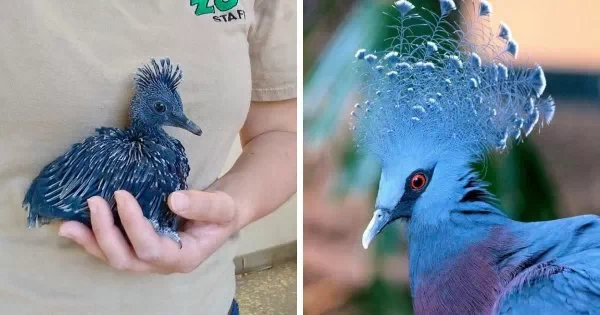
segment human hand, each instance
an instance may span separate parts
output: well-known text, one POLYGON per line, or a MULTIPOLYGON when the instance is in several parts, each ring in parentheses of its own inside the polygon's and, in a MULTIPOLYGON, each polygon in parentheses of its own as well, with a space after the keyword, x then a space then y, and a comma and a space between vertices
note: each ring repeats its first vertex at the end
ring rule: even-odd
POLYGON ((148 219, 144 217, 140 206, 134 197, 126 191, 116 191, 115 196, 119 216, 131 245, 127 241, 123 234, 115 224, 111 210, 107 202, 98 196, 88 199, 92 225, 92 230, 80 222, 70 221, 62 223, 59 229, 59 235, 71 239, 80 245, 90 254, 104 261, 117 270, 134 272, 167 274, 191 272, 218 249, 231 235, 241 228, 238 218, 239 209, 232 197, 223 191, 208 192, 188 190, 173 192, 168 199, 168 204, 171 210, 187 220, 178 232, 181 238, 182 248, 172 240, 157 234, 148 219))

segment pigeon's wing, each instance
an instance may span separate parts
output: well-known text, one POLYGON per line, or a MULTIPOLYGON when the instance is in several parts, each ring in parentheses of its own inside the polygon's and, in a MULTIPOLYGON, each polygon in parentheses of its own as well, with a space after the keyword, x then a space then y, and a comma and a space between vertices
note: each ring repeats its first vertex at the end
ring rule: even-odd
POLYGON ((24 205, 29 211, 29 226, 45 223, 49 219, 59 219, 76 220, 87 224, 91 223, 86 200, 93 196, 102 196, 114 209, 115 201, 113 195, 115 191, 120 189, 130 191, 143 206, 144 214, 148 217, 156 216, 168 193, 176 189, 178 182, 176 176, 167 176, 174 173, 174 168, 170 162, 174 160, 174 152, 154 143, 133 137, 123 130, 109 128, 100 128, 97 135, 87 138, 84 142, 73 145, 69 151, 45 167, 32 184, 25 198, 24 205))
POLYGON ((565 257, 559 258, 549 263, 542 265, 528 277, 517 279, 512 287, 499 302, 496 314, 600 314, 600 263, 600 250, 592 249, 565 257))
POLYGON ((187 183, 187 178, 190 171, 189 162, 185 152, 185 148, 177 138, 169 137, 172 143, 173 149, 176 153, 176 168, 178 176, 180 180, 178 190, 185 190, 188 188, 187 183))

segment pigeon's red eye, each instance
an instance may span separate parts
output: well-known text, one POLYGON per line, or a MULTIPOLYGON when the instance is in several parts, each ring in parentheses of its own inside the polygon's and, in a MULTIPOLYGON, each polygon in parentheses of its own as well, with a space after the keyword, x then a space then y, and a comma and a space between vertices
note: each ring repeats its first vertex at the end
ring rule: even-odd
POLYGON ((420 191, 421 190, 426 186, 427 182, 427 177, 422 173, 415 173, 411 179, 410 184, 412 189, 416 191, 420 191))

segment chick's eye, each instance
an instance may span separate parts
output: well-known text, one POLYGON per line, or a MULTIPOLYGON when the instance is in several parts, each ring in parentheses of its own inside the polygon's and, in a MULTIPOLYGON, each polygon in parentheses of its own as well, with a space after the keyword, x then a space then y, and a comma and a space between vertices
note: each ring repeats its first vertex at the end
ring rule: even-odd
POLYGON ((418 173, 412 176, 410 183, 411 187, 411 188, 416 191, 420 191, 421 190, 426 186, 427 182, 427 177, 422 173, 418 173))
POLYGON ((158 102, 154 104, 154 109, 158 112, 163 113, 161 112, 165 112, 166 108, 164 104, 160 102, 158 102))

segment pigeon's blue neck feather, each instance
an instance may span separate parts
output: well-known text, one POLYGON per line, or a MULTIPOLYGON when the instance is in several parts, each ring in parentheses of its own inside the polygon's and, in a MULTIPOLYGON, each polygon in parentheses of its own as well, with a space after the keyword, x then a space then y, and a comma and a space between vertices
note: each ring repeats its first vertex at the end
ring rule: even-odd
POLYGON ((469 167, 457 168, 457 190, 448 204, 448 209, 435 209, 435 212, 447 214, 437 221, 421 221, 419 217, 411 219, 408 224, 407 234, 409 245, 409 261, 411 286, 415 308, 418 314, 433 314, 445 312, 467 314, 478 313, 491 310, 496 297, 506 281, 507 275, 496 257, 501 257, 512 248, 517 241, 510 231, 514 222, 508 218, 495 206, 493 197, 486 189, 485 185, 469 167), (473 295, 472 292, 481 292, 473 295))
MULTIPOLYGON (((561 271, 561 267, 551 264, 555 258, 562 257, 588 249, 600 247, 596 240, 596 235, 600 234, 600 221, 597 216, 589 215, 544 222, 524 223, 511 220, 491 203, 479 198, 472 199, 460 202, 451 211, 447 219, 435 225, 421 225, 417 222, 409 221, 408 228, 410 279, 416 314, 434 314, 441 313, 464 314, 485 314, 492 313, 498 301, 508 292, 528 280, 561 271)), ((476 188, 485 192, 485 187, 479 184, 476 188)))
POLYGON ((161 126, 154 125, 150 125, 146 124, 141 121, 137 120, 132 120, 130 128, 132 130, 136 133, 142 135, 152 138, 163 139, 167 139, 168 135, 161 126))
POLYGON ((449 222, 433 233, 424 231, 409 231, 409 251, 411 286, 416 314, 439 314, 443 313, 460 314, 480 314, 489 313, 500 290, 508 280, 508 274, 499 265, 498 257, 501 257, 513 247, 516 241, 508 231, 512 223, 509 218, 493 215, 487 219, 486 215, 456 213, 449 222))
MULTIPOLYGON (((446 218, 433 224, 423 224, 413 219, 408 222, 407 235, 409 246, 409 255, 411 271, 411 282, 414 287, 419 285, 424 278, 441 271, 440 261, 451 261, 463 256, 468 252, 467 248, 474 246, 490 237, 492 230, 496 231, 508 228, 513 222, 494 206, 486 202, 477 200, 470 202, 460 202, 451 210, 439 209, 440 212, 446 212, 450 213, 446 218)), ((479 187, 484 191, 484 187, 479 187)))

